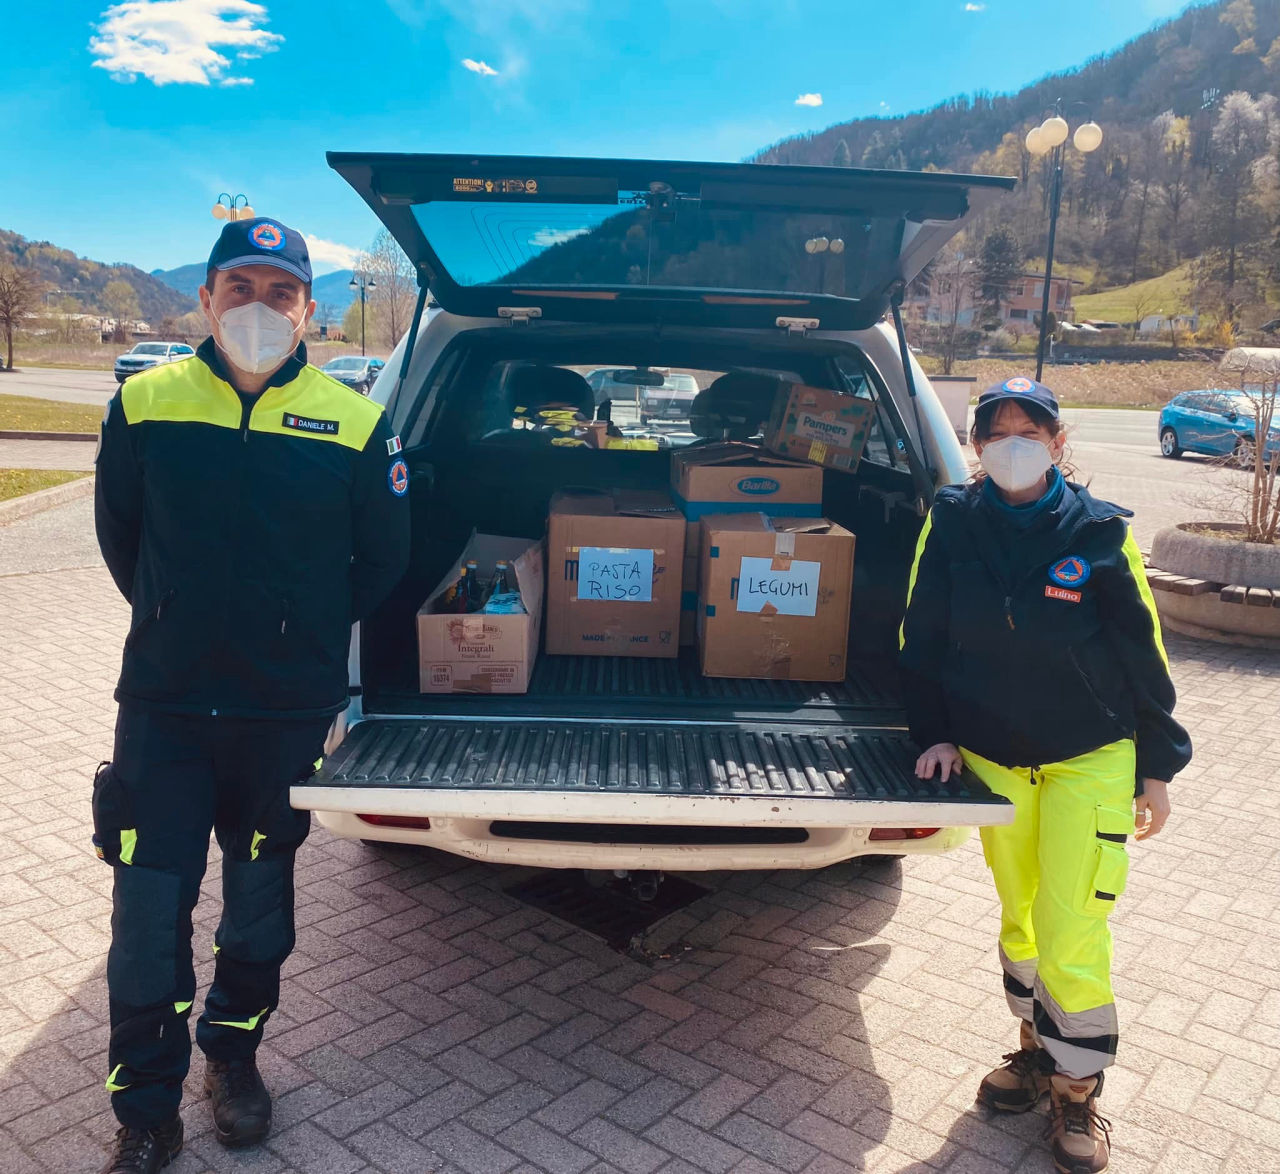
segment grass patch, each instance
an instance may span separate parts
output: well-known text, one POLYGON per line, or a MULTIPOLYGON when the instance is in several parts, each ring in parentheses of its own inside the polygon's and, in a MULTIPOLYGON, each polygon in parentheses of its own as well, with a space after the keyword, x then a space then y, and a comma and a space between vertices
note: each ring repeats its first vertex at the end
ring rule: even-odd
POLYGON ((0 430, 10 430, 83 433, 97 433, 103 417, 103 409, 94 406, 21 396, 0 395, 0 430))
POLYGON ((1189 314, 1191 310, 1191 285, 1190 262, 1159 276, 1092 294, 1081 294, 1073 297, 1072 304, 1077 320, 1094 319, 1127 323, 1136 319, 1140 303, 1144 314, 1189 314))
MULTIPOLYGON (((1201 360, 1159 360, 1127 363, 1114 362, 1073 365, 1045 365, 1042 381, 1052 389, 1060 402, 1083 408, 1114 407, 1162 407, 1176 394, 1185 391, 1231 386, 1231 375, 1220 372, 1214 363, 1201 360)), ((978 359, 957 361, 953 373, 975 377, 975 395, 1018 374, 1029 378, 1034 375, 1034 361, 978 359)))
POLYGON ((0 468, 0 500, 12 499, 88 476, 85 472, 73 471, 0 468))

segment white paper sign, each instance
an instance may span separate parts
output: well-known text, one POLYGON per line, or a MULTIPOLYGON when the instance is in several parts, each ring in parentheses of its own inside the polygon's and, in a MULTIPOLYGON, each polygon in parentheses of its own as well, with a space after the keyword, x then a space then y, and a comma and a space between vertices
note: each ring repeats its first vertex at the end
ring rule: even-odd
POLYGON ((622 602, 651 602, 654 576, 654 551, 650 549, 598 548, 582 547, 579 552, 578 587, 577 599, 622 602))
POLYGON ((773 570, 773 559, 758 557, 742 557, 737 602, 738 612, 760 613, 768 603, 777 614, 815 616, 816 612, 821 563, 811 561, 792 561, 787 571, 773 570))

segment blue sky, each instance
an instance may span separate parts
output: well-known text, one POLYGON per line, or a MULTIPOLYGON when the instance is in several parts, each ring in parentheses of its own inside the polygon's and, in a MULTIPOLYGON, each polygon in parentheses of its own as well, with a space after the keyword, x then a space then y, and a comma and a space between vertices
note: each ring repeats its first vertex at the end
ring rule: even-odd
POLYGON ((245 192, 257 211, 279 217, 309 236, 319 271, 340 267, 375 235, 376 218, 323 161, 326 149, 600 155, 737 160, 787 134, 818 129, 852 117, 907 112, 977 88, 1003 92, 1112 48, 1185 7, 1185 0, 1080 0, 1050 7, 1019 0, 917 0, 909 6, 868 0, 345 0, 50 0, 5 6, 5 70, 0 72, 1 226, 102 261, 129 261, 147 270, 204 260, 218 229, 208 210, 220 191, 245 192))

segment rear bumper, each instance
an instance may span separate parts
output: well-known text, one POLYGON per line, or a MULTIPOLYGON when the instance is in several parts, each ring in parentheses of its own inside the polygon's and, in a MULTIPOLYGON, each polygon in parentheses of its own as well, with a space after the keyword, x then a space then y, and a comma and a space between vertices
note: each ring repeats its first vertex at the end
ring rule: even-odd
POLYGON ((811 827, 804 843, 760 845, 685 845, 582 843, 553 840, 512 839, 494 835, 490 830, 491 819, 433 817, 430 829, 400 829, 369 825, 350 812, 317 809, 320 825, 342 837, 430 847, 477 861, 543 868, 654 870, 685 872, 729 870, 818 869, 861 855, 932 855, 955 849, 969 837, 970 827, 945 827, 924 840, 868 842, 869 827, 811 827))

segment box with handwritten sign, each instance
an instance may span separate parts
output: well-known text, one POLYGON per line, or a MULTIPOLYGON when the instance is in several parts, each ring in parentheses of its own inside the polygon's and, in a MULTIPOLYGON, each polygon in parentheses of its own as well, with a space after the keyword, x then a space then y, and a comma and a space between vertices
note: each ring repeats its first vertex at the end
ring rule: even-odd
POLYGON ((701 548, 700 518, 716 513, 761 512, 770 515, 821 517, 824 469, 771 454, 752 443, 727 442, 674 451, 671 460, 671 492, 689 524, 686 531, 681 632, 681 645, 696 644, 696 616, 701 548))
POLYGON ((703 531, 697 632, 701 669, 706 676, 839 682, 845 678, 854 563, 854 534, 823 518, 781 518, 757 514, 712 515, 701 520, 703 531))
POLYGON ((875 415, 874 401, 797 383, 783 388, 775 402, 773 414, 764 432, 765 446, 772 451, 791 458, 847 472, 856 471, 875 415))
POLYGON ((675 657, 678 653, 685 520, 668 494, 658 492, 620 490, 609 492, 566 491, 552 499, 548 529, 548 572, 546 648, 547 654, 655 657, 675 657))

